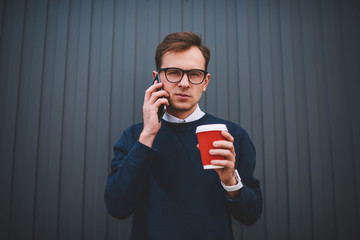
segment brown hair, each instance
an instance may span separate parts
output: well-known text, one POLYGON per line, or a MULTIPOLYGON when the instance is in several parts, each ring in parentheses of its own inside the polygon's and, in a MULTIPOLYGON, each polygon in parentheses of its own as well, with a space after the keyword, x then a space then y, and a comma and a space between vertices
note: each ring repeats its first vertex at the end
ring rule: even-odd
POLYGON ((206 46, 202 44, 202 41, 200 36, 192 32, 178 32, 174 33, 168 34, 158 46, 156 50, 155 59, 156 68, 159 69, 161 68, 163 55, 167 52, 173 51, 175 52, 184 51, 188 49, 193 46, 197 46, 201 52, 205 59, 205 70, 207 70, 208 63, 210 59, 210 50, 206 46))

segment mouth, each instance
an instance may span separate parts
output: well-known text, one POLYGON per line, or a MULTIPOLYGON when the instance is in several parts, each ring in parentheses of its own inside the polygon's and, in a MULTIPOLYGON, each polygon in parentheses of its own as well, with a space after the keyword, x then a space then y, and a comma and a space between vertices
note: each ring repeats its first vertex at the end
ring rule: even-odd
POLYGON ((186 100, 190 98, 191 96, 187 94, 181 93, 176 93, 175 96, 180 100, 186 100))

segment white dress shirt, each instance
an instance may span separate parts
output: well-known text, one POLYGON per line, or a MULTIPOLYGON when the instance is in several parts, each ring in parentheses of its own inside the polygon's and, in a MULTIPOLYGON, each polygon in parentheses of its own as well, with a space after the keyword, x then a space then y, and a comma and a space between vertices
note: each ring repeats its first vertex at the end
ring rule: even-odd
POLYGON ((180 119, 166 112, 165 113, 163 116, 163 119, 166 121, 174 123, 181 123, 192 122, 198 120, 204 116, 205 114, 200 108, 198 104, 197 105, 196 110, 192 113, 186 118, 184 119, 180 119))

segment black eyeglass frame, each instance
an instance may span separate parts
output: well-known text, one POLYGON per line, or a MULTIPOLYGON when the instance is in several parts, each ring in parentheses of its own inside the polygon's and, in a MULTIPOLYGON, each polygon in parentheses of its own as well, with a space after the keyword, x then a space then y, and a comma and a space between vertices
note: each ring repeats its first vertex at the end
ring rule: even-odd
POLYGON ((187 74, 188 80, 191 84, 198 85, 202 83, 205 79, 208 73, 207 71, 200 69, 196 69, 184 70, 180 68, 172 67, 168 67, 170 68, 162 68, 158 69, 158 73, 161 73, 159 72, 164 71, 166 80, 171 83, 177 83, 181 81, 185 73, 187 74), (168 69, 173 69, 180 70, 182 72, 182 76, 181 77, 178 81, 174 82, 175 81, 169 81, 167 77, 167 73, 166 73, 168 69), (189 74, 189 72, 194 71, 194 70, 203 72, 204 73, 204 77, 201 82, 197 83, 193 83, 190 79, 189 74))

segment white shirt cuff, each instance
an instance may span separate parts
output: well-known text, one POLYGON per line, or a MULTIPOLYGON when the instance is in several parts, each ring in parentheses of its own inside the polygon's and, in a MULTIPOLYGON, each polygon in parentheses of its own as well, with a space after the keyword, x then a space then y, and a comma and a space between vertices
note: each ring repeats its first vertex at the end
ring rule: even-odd
POLYGON ((229 192, 236 191, 242 188, 243 186, 242 182, 237 170, 235 168, 235 177, 237 181, 237 184, 232 186, 226 186, 222 181, 221 184, 225 190, 229 192))

